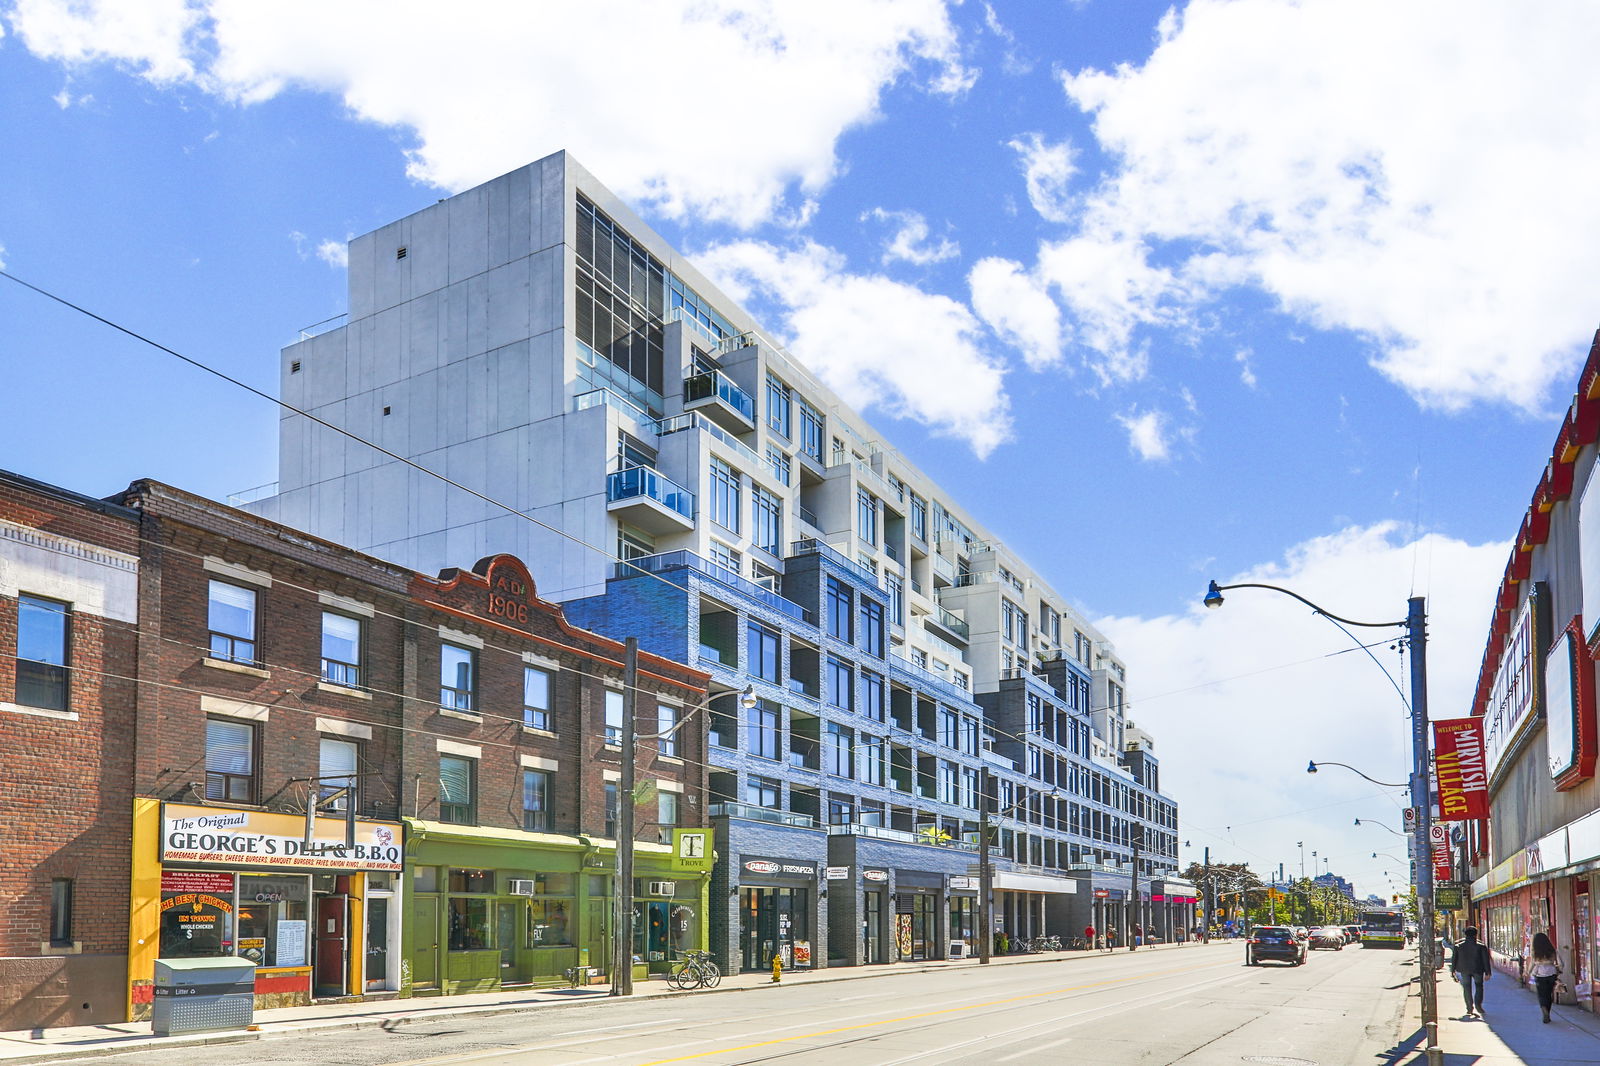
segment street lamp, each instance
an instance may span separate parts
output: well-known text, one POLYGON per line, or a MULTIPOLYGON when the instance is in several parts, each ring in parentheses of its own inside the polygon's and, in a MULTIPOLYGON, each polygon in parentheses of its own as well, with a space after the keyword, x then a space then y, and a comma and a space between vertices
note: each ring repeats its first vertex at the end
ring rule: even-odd
POLYGON ((1358 817, 1354 821, 1355 826, 1368 825, 1376 826, 1398 837, 1405 838, 1407 834, 1394 830, 1388 826, 1379 821, 1368 819, 1362 819, 1358 817))
MULTIPOLYGON (((1280 586, 1260 583, 1241 583, 1223 586, 1212 580, 1203 601, 1209 609, 1222 606, 1224 590, 1240 588, 1260 588, 1288 595, 1344 630, 1344 626, 1405 630, 1404 642, 1410 652, 1412 761, 1409 785, 1411 804, 1416 810, 1415 849, 1418 856, 1416 882, 1421 933, 1419 944, 1421 1019, 1425 1033, 1425 1048, 1430 1066, 1441 1066, 1443 1058, 1438 1042, 1438 1013, 1433 931, 1434 915, 1433 869, 1430 858, 1431 805, 1429 773, 1425 598, 1409 597, 1407 615, 1403 620, 1384 622, 1358 622, 1335 615, 1296 593, 1280 586)), ((1400 690, 1388 671, 1378 664, 1387 679, 1400 690)), ((1360 640, 1356 641, 1376 664, 1377 660, 1360 640)), ((1308 766, 1308 772, 1317 772, 1315 760, 1308 766)))
POLYGON ((1316 774, 1321 766, 1337 766, 1347 769, 1368 781, 1379 786, 1393 788, 1407 788, 1405 784, 1390 783, 1378 781, 1352 766, 1339 762, 1325 761, 1319 762, 1311 760, 1307 769, 1307 774, 1316 774))
MULTIPOLYGON (((633 925, 634 911, 633 886, 635 815, 634 793, 636 781, 636 739, 657 740, 669 738, 690 721, 694 715, 730 693, 718 693, 687 709, 670 728, 656 733, 639 735, 635 733, 638 683, 638 639, 630 636, 625 643, 624 679, 624 706, 620 741, 621 761, 618 786, 614 916, 612 996, 627 996, 633 994, 633 925)), ((739 696, 740 706, 748 711, 758 703, 752 685, 748 685, 739 696)))

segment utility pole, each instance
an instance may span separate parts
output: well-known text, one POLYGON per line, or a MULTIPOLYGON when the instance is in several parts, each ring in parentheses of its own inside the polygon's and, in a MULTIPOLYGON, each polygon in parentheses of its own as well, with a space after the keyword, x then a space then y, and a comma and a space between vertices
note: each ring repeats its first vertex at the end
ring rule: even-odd
POLYGON ((1137 945, 1133 927, 1137 924, 1142 925, 1138 918, 1142 909, 1138 883, 1138 872, 1140 857, 1140 850, 1143 837, 1143 826, 1139 825, 1132 841, 1133 850, 1130 871, 1129 906, 1130 920, 1125 922, 1125 930, 1130 951, 1135 949, 1137 945))
POLYGON ((990 853, 989 786, 993 779, 989 771, 985 767, 981 772, 979 795, 980 825, 980 905, 979 964, 990 964, 993 938, 993 873, 990 853))
POLYGON ((1208 943, 1212 924, 1214 909, 1214 889, 1209 856, 1209 845, 1204 850, 1205 881, 1204 888, 1205 895, 1204 914, 1201 939, 1203 943, 1208 943))
POLYGON ((629 996, 633 994, 632 954, 634 901, 633 894, 634 840, 635 738, 638 672, 638 639, 628 636, 625 646, 623 707, 621 735, 621 763, 616 816, 617 827, 615 881, 615 899, 612 996, 629 996))
POLYGON ((1411 781, 1411 803, 1417 810, 1415 835, 1416 871, 1415 881, 1418 905, 1421 1018, 1426 1036, 1425 1049, 1430 1066, 1439 1066, 1444 1058, 1438 1042, 1438 1025, 1434 917, 1434 872, 1431 843, 1431 810, 1426 663, 1425 599, 1413 596, 1408 602, 1407 628, 1412 702, 1413 771, 1411 781))

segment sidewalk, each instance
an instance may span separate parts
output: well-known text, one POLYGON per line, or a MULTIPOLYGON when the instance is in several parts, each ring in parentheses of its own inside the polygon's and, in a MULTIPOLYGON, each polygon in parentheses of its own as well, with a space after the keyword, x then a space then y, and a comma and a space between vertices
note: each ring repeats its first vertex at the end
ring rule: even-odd
MULTIPOLYGON (((1442 970, 1438 984, 1439 1040, 1445 1066, 1495 1066, 1600 1064, 1600 1018, 1575 1006, 1555 1006, 1550 1024, 1543 1024, 1533 990, 1519 987, 1502 973, 1496 973, 1485 985, 1484 1019, 1464 1019, 1464 1003, 1459 986, 1442 970)), ((1409 1042, 1396 1049, 1389 1062, 1425 1066, 1427 1061, 1420 1042, 1420 998, 1414 983, 1407 999, 1403 1031, 1409 1042)))
MULTIPOLYGON (((348 1029, 401 1025, 463 1015, 508 1013, 533 1008, 555 1008, 609 1002, 609 986, 599 985, 576 989, 561 988, 330 1004, 256 1011, 254 1031, 233 1030, 164 1037, 153 1036, 147 1022, 0 1032, 0 1066, 155 1049, 249 1041, 324 1029, 348 1029)), ((866 979, 979 965, 976 959, 787 971, 781 979, 784 985, 866 979)), ((636 981, 633 999, 703 994, 771 986, 770 973, 727 974, 717 989, 683 993, 670 989, 663 980, 636 981)), ((1111 956, 1106 952, 1068 951, 1029 955, 995 956, 991 964, 1008 966, 1060 962, 1088 963, 1111 956)), ((1207 948, 1193 944, 1148 945, 1142 951, 1201 951, 1207 948)), ((1218 940, 1211 948, 1230 942, 1218 940)))

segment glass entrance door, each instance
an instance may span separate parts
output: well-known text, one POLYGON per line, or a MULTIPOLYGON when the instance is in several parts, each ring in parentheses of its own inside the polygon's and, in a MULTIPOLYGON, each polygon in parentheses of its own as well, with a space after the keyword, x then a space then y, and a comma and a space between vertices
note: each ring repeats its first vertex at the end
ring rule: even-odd
POLYGON ((864 964, 877 964, 885 962, 883 947, 883 891, 866 891, 863 926, 864 950, 864 964))
POLYGON ((748 971, 769 969, 774 953, 782 957, 786 970, 795 966, 810 966, 810 932, 809 893, 806 889, 754 887, 741 887, 741 922, 742 968, 748 971))

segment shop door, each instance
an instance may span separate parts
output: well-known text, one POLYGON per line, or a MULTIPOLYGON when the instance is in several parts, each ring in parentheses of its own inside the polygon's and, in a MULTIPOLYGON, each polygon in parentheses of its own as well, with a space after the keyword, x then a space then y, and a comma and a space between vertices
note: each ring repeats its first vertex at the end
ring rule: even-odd
POLYGON ((649 961, 660 961, 668 958, 670 919, 670 902, 663 900, 646 901, 643 928, 645 958, 649 961))
POLYGON ((368 898, 366 910, 366 952, 364 972, 366 990, 371 991, 388 988, 388 922, 390 898, 385 896, 374 896, 368 898))
POLYGON ((1590 944, 1592 929, 1589 886, 1586 879, 1577 879, 1575 883, 1573 918, 1574 983, 1573 991, 1581 999, 1586 999, 1591 995, 1590 944))
POLYGON ((316 948, 314 982, 318 995, 345 995, 345 966, 347 898, 343 896, 321 896, 316 900, 316 948))
POLYGON ((432 988, 437 986, 439 954, 438 932, 439 922, 437 897, 418 895, 411 898, 412 924, 412 985, 419 988, 432 988))
POLYGON ((588 965, 600 967, 609 975, 613 968, 613 962, 609 932, 612 920, 612 903, 606 899, 589 899, 588 912, 583 933, 583 945, 588 951, 588 965))
POLYGON ((777 932, 775 890, 768 888, 741 887, 741 922, 742 968, 748 972, 766 969, 776 948, 777 932))
POLYGON ((911 959, 916 960, 925 960, 935 956, 931 950, 936 938, 935 897, 919 895, 911 898, 912 930, 912 948, 911 959))
POLYGON ((865 903, 863 928, 864 946, 864 964, 879 964, 884 962, 883 943, 883 891, 867 891, 865 895, 865 903))

